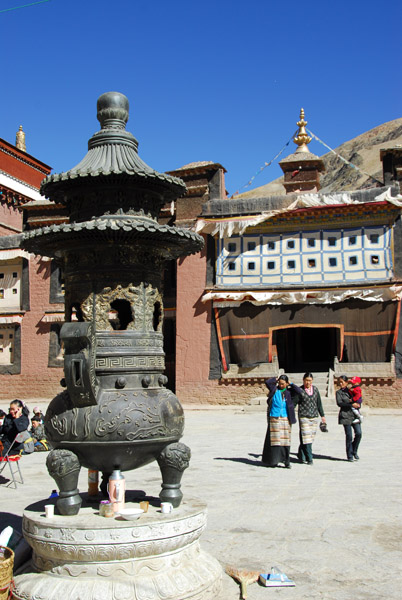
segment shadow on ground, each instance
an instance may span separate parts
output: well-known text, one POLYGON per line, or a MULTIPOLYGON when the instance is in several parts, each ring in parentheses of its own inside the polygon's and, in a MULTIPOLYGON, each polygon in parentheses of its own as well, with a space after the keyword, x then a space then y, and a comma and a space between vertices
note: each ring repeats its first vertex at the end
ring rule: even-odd
POLYGON ((22 533, 22 517, 8 512, 0 511, 0 531, 2 531, 5 527, 10 526, 15 530, 22 533))
MULTIPOLYGON (((247 464, 253 466, 268 468, 261 460, 254 460, 244 457, 215 457, 214 460, 230 461, 240 463, 247 464)), ((313 454, 313 460, 323 460, 334 461, 347 462, 347 458, 342 458, 334 457, 327 455, 317 454, 313 454)), ((291 453, 290 458, 290 463, 295 464, 301 463, 297 457, 297 453, 291 453)), ((247 455, 256 459, 261 459, 259 458, 263 455, 259 454, 250 453, 247 455)))

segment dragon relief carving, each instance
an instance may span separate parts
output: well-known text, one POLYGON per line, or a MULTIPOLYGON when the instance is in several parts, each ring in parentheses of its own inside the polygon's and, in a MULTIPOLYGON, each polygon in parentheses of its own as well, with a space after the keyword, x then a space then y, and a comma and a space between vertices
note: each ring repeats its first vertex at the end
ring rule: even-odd
POLYGON ((127 405, 128 399, 123 393, 117 393, 100 405, 98 409, 101 416, 95 421, 94 434, 101 438, 115 433, 126 440, 131 441, 141 439, 171 436, 179 433, 167 428, 161 415, 160 404, 156 403, 152 405, 149 398, 138 400, 127 405), (123 399, 127 401, 123 405, 122 401, 123 399), (114 412, 117 408, 118 412, 114 412))
POLYGON ((50 420, 47 424, 47 426, 49 426, 49 422, 54 431, 55 431, 61 436, 65 436, 67 432, 68 428, 67 418, 64 416, 60 418, 58 415, 55 415, 50 418, 50 420))

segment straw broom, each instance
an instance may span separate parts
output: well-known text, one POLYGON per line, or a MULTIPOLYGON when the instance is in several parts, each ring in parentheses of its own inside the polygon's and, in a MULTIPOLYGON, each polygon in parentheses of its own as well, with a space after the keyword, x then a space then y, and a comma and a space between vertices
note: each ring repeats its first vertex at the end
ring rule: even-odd
POLYGON ((241 590, 241 597, 243 600, 247 600, 247 585, 256 582, 259 578, 260 571, 251 570, 240 568, 236 568, 228 565, 225 569, 225 572, 240 584, 241 590))

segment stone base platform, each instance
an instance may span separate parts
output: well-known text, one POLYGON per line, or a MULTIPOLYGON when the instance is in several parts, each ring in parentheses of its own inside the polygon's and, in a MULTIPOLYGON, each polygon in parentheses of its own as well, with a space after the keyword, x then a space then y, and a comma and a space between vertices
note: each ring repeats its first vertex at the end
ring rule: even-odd
POLYGON ((29 506, 24 512, 23 525, 24 537, 33 549, 33 558, 15 578, 13 597, 18 600, 212 600, 219 596, 221 588, 222 569, 218 561, 200 549, 199 539, 206 524, 207 505, 195 499, 188 499, 170 514, 162 514, 159 508, 150 506, 148 512, 135 521, 126 521, 119 517, 107 519, 98 515, 98 507, 84 506, 76 516, 69 517, 56 515, 48 520, 44 513, 44 502, 29 506))

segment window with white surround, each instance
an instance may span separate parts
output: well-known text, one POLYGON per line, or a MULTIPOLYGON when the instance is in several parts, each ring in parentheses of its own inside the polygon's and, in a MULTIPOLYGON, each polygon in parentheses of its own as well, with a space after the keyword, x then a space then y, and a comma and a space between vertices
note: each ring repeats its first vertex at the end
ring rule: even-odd
POLYGON ((8 310, 21 310, 21 286, 22 264, 21 262, 18 264, 0 263, 0 310, 4 309, 8 310))
POLYGON ((358 226, 308 230, 278 231, 255 233, 235 234, 229 238, 217 240, 216 284, 226 287, 239 288, 274 287, 278 285, 317 285, 323 283, 331 284, 348 281, 358 282, 387 281, 393 278, 392 229, 389 225, 358 226))
POLYGON ((13 364, 14 358, 14 351, 15 329, 14 327, 6 326, 0 326, 0 366, 9 365, 13 364))

